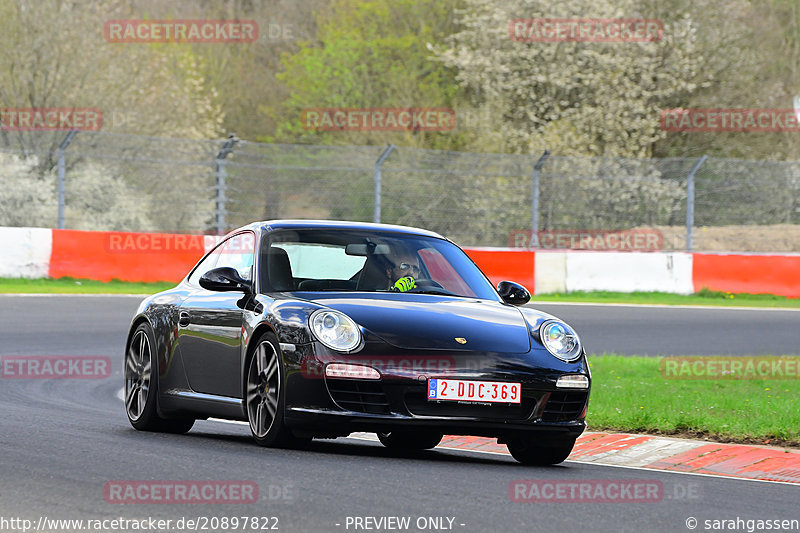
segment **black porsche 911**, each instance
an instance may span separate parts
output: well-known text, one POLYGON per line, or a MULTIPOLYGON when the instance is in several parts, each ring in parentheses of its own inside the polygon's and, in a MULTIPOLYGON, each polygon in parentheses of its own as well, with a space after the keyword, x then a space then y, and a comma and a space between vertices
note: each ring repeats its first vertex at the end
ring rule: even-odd
POLYGON ((125 408, 135 429, 179 433, 188 432, 196 420, 212 417, 248 421, 255 442, 265 446, 299 446, 315 438, 335 438, 359 431, 375 432, 386 447, 417 450, 434 448, 445 434, 487 436, 506 444, 512 456, 523 464, 556 464, 566 459, 584 428, 591 378, 585 352, 575 331, 557 318, 523 305, 531 296, 520 284, 503 281, 496 288, 457 245, 436 233, 405 227, 364 223, 300 220, 258 222, 231 232, 193 268, 176 287, 144 299, 133 318, 127 341, 125 368, 125 408))

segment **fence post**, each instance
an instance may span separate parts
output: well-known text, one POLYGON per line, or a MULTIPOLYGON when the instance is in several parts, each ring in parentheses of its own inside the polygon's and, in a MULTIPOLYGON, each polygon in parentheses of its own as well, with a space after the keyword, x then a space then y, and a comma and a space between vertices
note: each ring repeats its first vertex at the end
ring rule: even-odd
POLYGON ((381 219, 381 200, 382 178, 382 166, 384 162, 395 148, 396 147, 390 143, 379 157, 375 163, 374 170, 374 202, 373 223, 380 223, 381 219))
POLYGON ((216 193, 215 216, 215 228, 218 235, 224 235, 226 227, 225 215, 226 213, 226 181, 227 173, 225 167, 227 156, 232 152, 235 145, 239 140, 234 134, 230 134, 227 140, 219 152, 216 157, 216 193))
POLYGON ((693 252, 693 234, 694 218, 695 196, 695 174, 709 157, 707 155, 703 155, 696 163, 690 171, 687 180, 687 201, 686 224, 686 252, 693 252))
POLYGON ((532 176, 532 195, 531 218, 531 242, 533 242, 533 238, 537 235, 539 228, 539 202, 540 188, 539 181, 540 171, 550 154, 549 150, 545 150, 534 166, 532 176))
POLYGON ((65 194, 65 151, 75 136, 79 132, 72 130, 65 137, 60 144, 57 150, 57 163, 58 167, 57 184, 58 204, 57 229, 64 229, 65 194))

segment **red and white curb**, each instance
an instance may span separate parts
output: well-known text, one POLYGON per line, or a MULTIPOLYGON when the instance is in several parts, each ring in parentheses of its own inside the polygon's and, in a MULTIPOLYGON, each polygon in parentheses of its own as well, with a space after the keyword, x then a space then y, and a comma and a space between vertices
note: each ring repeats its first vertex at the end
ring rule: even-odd
MULTIPOLYGON (((635 467, 658 470, 800 484, 800 452, 774 447, 719 443, 642 435, 587 432, 579 438, 568 461, 616 466, 635 467)), ((492 438, 462 437, 447 436, 441 443, 442 447, 476 451, 490 451, 496 453, 507 453, 505 446, 497 444, 492 438)))
MULTIPOLYGON (((773 447, 719 443, 643 435, 591 432, 586 432, 578 439, 568 461, 613 466, 638 468, 766 481, 800 484, 800 452, 773 447)), ((456 436, 446 436, 438 447, 448 449, 508 455, 506 447, 489 438, 456 436)), ((350 437, 365 440, 377 440, 374 434, 356 433, 350 437)))
MULTIPOLYGON (((800 451, 766 446, 717 443, 666 437, 618 433, 586 432, 580 437, 567 461, 628 468, 646 469, 687 474, 717 476, 769 482, 800 484, 800 451)), ((493 438, 461 436, 445 436, 437 448, 450 450, 509 455, 506 446, 499 444, 493 438)), ((375 433, 352 433, 348 438, 359 440, 379 441, 375 433)), ((244 422, 210 418, 209 421, 248 425, 244 422)))

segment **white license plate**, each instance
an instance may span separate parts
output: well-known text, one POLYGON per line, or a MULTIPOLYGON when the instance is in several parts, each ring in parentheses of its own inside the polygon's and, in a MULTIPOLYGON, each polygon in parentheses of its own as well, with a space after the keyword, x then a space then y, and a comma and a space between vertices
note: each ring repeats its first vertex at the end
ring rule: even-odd
POLYGON ((485 381, 473 381, 450 379, 428 379, 428 400, 446 400, 503 403, 521 403, 521 383, 485 381))

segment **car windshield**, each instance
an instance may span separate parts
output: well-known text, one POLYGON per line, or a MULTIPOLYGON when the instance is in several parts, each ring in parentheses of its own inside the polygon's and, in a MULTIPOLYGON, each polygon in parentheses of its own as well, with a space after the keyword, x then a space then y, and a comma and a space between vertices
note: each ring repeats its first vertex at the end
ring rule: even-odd
POLYGON ((279 230, 266 235, 262 244, 259 271, 262 287, 268 291, 350 291, 422 293, 499 300, 497 293, 483 274, 460 248, 448 241, 439 238, 384 232, 338 230, 279 230))

